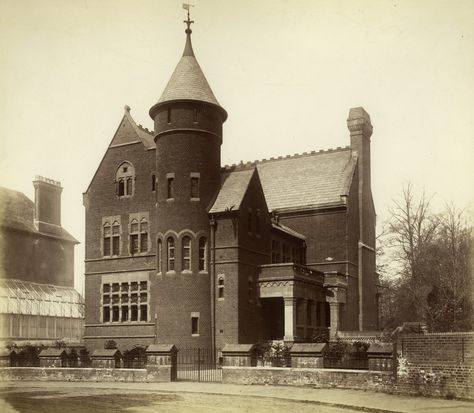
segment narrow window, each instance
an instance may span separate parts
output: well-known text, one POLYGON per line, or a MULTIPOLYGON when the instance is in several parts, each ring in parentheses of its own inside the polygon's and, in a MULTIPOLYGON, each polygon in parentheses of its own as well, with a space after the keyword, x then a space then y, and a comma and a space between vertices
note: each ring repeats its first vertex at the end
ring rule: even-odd
POLYGON ((125 187, 124 180, 122 179, 120 179, 118 183, 118 196, 121 197, 125 195, 125 187))
POLYGON ((255 231, 257 235, 259 235, 261 234, 260 223, 260 210, 258 210, 256 211, 255 224, 255 231))
POLYGON ((118 322, 119 320, 119 307, 117 306, 113 306, 112 309, 112 322, 118 322))
POLYGON ((140 304, 140 321, 147 321, 147 306, 146 304, 142 304, 141 306, 140 304))
POLYGON ((103 322, 110 322, 110 306, 109 308, 108 306, 103 308, 103 322))
POLYGON ((175 245, 173 237, 169 237, 167 241, 167 270, 170 271, 174 271, 175 269, 175 245))
POLYGON ((135 254, 139 252, 139 233, 138 235, 139 230, 138 226, 138 222, 135 218, 131 221, 130 228, 130 252, 131 254, 135 254))
POLYGON ((194 108, 193 113, 193 122, 197 122, 198 120, 198 112, 197 108, 194 108))
POLYGON ((171 108, 168 108, 167 113, 167 123, 171 123, 171 108))
POLYGON ((112 226, 112 255, 119 255, 120 251, 120 224, 116 221, 115 220, 112 226))
POLYGON ((138 309, 137 305, 132 305, 130 308, 131 313, 130 318, 131 321, 137 321, 138 319, 138 309))
POLYGON ((156 176, 154 173, 151 178, 151 185, 152 191, 156 191, 156 176))
POLYGON ((276 240, 272 240, 272 263, 280 263, 280 242, 276 240))
POLYGON ((158 273, 161 273, 162 271, 162 241, 160 238, 158 241, 157 255, 158 253, 158 273))
POLYGON ((103 256, 110 256, 111 254, 111 232, 112 234, 111 225, 107 222, 106 222, 103 227, 103 256))
POLYGON ((183 238, 182 245, 182 270, 190 270, 191 268, 191 264, 190 266, 191 260, 191 238, 187 236, 183 238))
POLYGON ((250 210, 249 209, 247 218, 248 232, 251 233, 252 233, 252 211, 250 210))
POLYGON ((252 301, 253 297, 253 279, 254 278, 250 277, 248 279, 248 300, 251 301, 252 301))
POLYGON ((199 177, 191 177, 191 198, 195 199, 199 198, 199 177))
POLYGON ((168 177, 167 180, 167 198, 169 199, 174 198, 174 178, 172 177, 168 177))
POLYGON ((129 307, 127 306, 123 306, 121 307, 122 311, 122 316, 121 321, 124 322, 128 321, 129 313, 129 307))
POLYGON ((224 277, 222 276, 221 275, 218 279, 218 297, 219 299, 223 299, 224 297, 224 277))
POLYGON ((132 184, 133 182, 132 177, 127 177, 126 180, 126 193, 125 195, 131 196, 132 194, 132 184))
POLYGON ((146 218, 142 218, 140 222, 140 252, 147 252, 148 250, 148 222, 146 218))
POLYGON ((195 316, 191 317, 191 334, 194 335, 198 335, 199 333, 199 318, 198 316, 195 316))
POLYGON ((201 237, 199 240, 199 271, 207 271, 207 241, 205 237, 201 237))

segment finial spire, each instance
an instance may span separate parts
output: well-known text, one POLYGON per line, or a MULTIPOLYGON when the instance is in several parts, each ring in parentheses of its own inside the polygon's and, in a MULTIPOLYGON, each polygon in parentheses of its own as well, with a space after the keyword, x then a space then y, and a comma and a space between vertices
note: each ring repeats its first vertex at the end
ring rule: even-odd
POLYGON ((194 24, 194 20, 190 20, 190 8, 195 6, 188 3, 183 3, 183 9, 187 10, 187 20, 183 21, 183 22, 187 24, 187 28, 185 31, 185 33, 189 35, 190 33, 191 35, 192 31, 190 27, 193 22, 194 24))

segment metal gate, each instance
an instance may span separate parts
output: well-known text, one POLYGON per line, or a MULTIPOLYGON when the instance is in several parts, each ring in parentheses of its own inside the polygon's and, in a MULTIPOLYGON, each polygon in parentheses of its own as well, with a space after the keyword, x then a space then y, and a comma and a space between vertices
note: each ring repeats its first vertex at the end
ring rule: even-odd
POLYGON ((221 367, 217 361, 216 356, 210 348, 186 348, 178 350, 177 363, 177 377, 178 381, 216 382, 222 382, 222 371, 221 367))

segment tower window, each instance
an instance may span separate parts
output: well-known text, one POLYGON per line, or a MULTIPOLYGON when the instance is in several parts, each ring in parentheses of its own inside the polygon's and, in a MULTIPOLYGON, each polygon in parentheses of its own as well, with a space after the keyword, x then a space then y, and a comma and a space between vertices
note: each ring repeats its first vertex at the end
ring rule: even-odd
POLYGON ((118 197, 129 197, 133 195, 134 187, 135 174, 134 167, 128 162, 124 162, 118 167, 116 174, 116 179, 115 179, 117 187, 116 188, 116 192, 118 197))
POLYGON ((252 301, 253 297, 253 278, 249 276, 248 279, 248 300, 251 301, 252 301))
POLYGON ((135 219, 131 221, 130 228, 130 254, 134 254, 139 252, 139 232, 138 221, 135 219))
POLYGON ((174 197, 174 182, 175 174, 173 173, 169 173, 166 175, 167 179, 167 199, 173 199, 174 197))
POLYGON ((151 177, 151 187, 152 191, 156 191, 156 176, 154 173, 151 177))
POLYGON ((220 299, 224 299, 224 276, 222 275, 218 277, 218 298, 220 299))
POLYGON ((168 108, 167 113, 167 123, 171 123, 171 108, 168 108))
POLYGON ((197 122, 198 120, 198 110, 199 109, 195 108, 193 110, 193 122, 197 122))
POLYGON ((148 222, 146 218, 142 218, 140 222, 140 252, 147 252, 148 250, 148 222))
POLYGON ((175 269, 175 245, 174 238, 170 237, 169 237, 167 241, 167 270, 170 271, 174 271, 175 269))
POLYGON ((207 241, 205 237, 201 237, 199 240, 199 271, 207 271, 207 241))
POLYGON ((200 174, 198 173, 191 173, 191 194, 190 192, 191 199, 199 199, 199 182, 200 174))

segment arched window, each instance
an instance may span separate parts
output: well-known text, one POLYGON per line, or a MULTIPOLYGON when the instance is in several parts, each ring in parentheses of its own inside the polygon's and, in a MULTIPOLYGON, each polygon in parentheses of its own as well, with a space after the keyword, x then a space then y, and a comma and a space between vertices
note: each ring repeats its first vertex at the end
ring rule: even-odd
POLYGON ((132 196, 134 191, 135 171, 133 165, 128 162, 123 162, 117 170, 116 175, 116 186, 117 184, 116 191, 118 197, 128 197, 132 196))
POLYGON ((162 240, 160 239, 158 239, 157 246, 158 264, 158 273, 161 273, 162 271, 162 240))
POLYGON ((191 270, 191 239, 189 236, 185 236, 182 241, 182 270, 191 270))
POLYGON ((205 237, 201 237, 199 240, 199 271, 207 271, 207 241, 205 237))
POLYGON ((174 238, 170 237, 167 240, 167 271, 174 271, 175 269, 175 245, 174 238))

